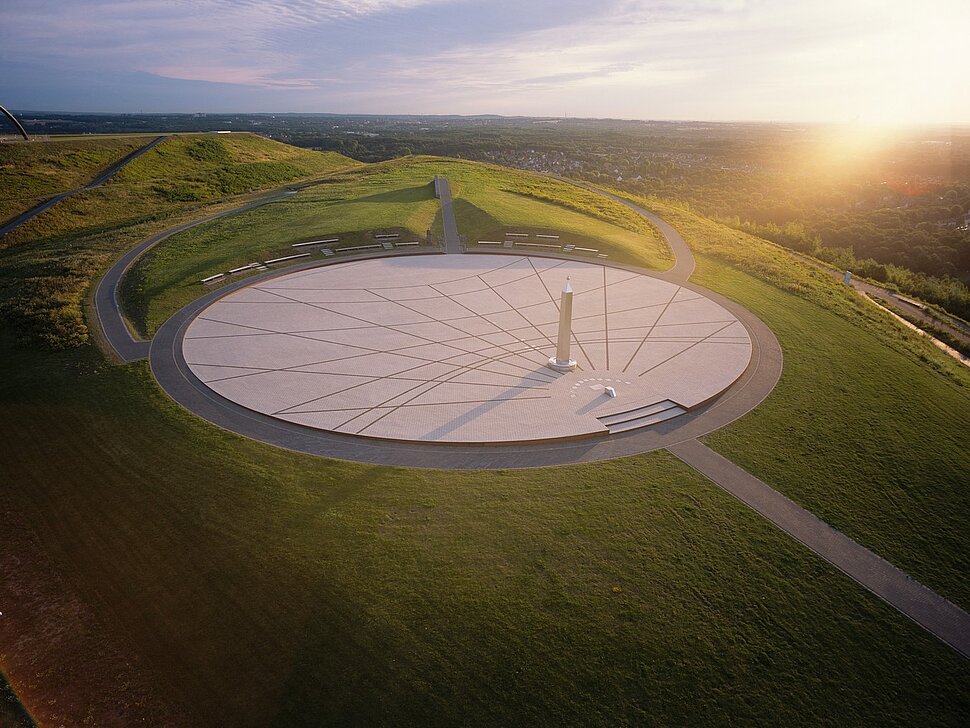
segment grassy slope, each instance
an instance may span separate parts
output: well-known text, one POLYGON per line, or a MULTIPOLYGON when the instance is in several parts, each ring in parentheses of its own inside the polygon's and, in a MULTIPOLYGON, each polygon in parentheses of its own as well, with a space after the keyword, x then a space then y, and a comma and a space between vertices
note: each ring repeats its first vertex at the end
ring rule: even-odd
POLYGON ((80 308, 89 280, 137 240, 236 201, 241 193, 280 185, 280 164, 284 165, 290 180, 321 176, 358 163, 341 156, 300 150, 248 134, 229 138, 205 136, 181 136, 167 141, 142 156, 101 188, 80 193, 4 236, 0 245, 0 313, 18 333, 53 347, 71 347, 86 342, 88 333, 80 308), (172 177, 168 181, 153 179, 143 166, 164 155, 172 177), (202 197, 194 200, 173 200, 169 189, 182 184, 194 184, 202 197), (193 159, 191 153, 214 155, 219 161, 193 159), (192 178, 204 180, 200 187, 192 178))
POLYGON ((80 187, 94 179, 100 171, 147 143, 151 139, 122 137, 108 140, 87 138, 67 141, 57 140, 4 144, 0 145, 0 223, 5 222, 54 195, 80 187))
POLYGON ((440 223, 431 181, 435 175, 447 176, 453 187, 459 227, 473 241, 503 225, 538 227, 581 236, 628 259, 636 253, 640 265, 667 267, 664 251, 653 228, 622 206, 565 183, 551 181, 553 193, 564 195, 565 206, 502 190, 515 189, 538 196, 537 184, 546 178, 519 177, 518 173, 482 164, 424 157, 414 157, 350 170, 273 205, 203 225, 168 239, 147 254, 128 276, 123 296, 128 316, 137 330, 153 333, 174 311, 208 290, 198 285, 201 278, 258 260, 292 253, 292 243, 320 237, 341 236, 341 245, 359 243, 370 237, 360 232, 391 228, 407 230, 419 237, 440 223))
POLYGON ((110 632, 123 635, 160 688, 203 723, 317 725, 322 722, 423 724, 622 723, 721 725, 727 720, 773 725, 957 723, 970 707, 970 665, 688 469, 661 453, 591 466, 498 473, 438 473, 363 466, 300 456, 240 439, 197 421, 158 392, 144 364, 105 368, 92 351, 43 356, 7 349, 0 391, 5 413, 0 432, 12 454, 4 464, 18 487, 7 494, 21 513, 43 528, 45 547, 58 556, 79 594, 110 632))
POLYGON ((673 263, 670 252, 659 233, 645 220, 625 207, 590 191, 548 177, 481 164, 474 174, 463 173, 460 167, 448 175, 455 201, 455 210, 458 227, 471 243, 481 240, 503 240, 506 230, 523 231, 554 232, 562 234, 564 242, 588 242, 601 246, 615 260, 635 263, 648 268, 665 269, 673 263))
POLYGON ((119 184, 131 187, 143 185, 164 198, 174 201, 192 201, 276 186, 289 181, 327 173, 354 164, 340 154, 313 152, 249 134, 229 136, 182 136, 172 138, 124 168, 118 175, 119 184))
POLYGON ((124 297, 126 312, 138 330, 153 333, 174 311, 209 290, 198 285, 200 278, 252 262, 295 253, 291 243, 317 238, 340 236, 340 246, 374 242, 364 231, 395 229, 408 232, 416 239, 423 239, 439 211, 431 184, 409 179, 373 179, 369 185, 365 177, 362 185, 357 180, 310 188, 274 204, 194 228, 171 238, 149 252, 131 272, 125 282, 124 297))
POLYGON ((786 367, 778 387, 764 404, 735 424, 709 437, 711 446, 917 578, 963 606, 970 607, 970 488, 970 445, 966 424, 970 418, 970 371, 830 277, 764 241, 728 229, 653 200, 647 203, 676 227, 695 250, 703 253, 693 280, 744 304, 770 326, 783 346, 786 367))
POLYGON ((40 239, 67 238, 104 231, 159 217, 233 195, 280 186, 287 182, 325 175, 359 163, 335 153, 322 153, 299 149, 254 135, 242 134, 229 137, 206 135, 172 137, 128 165, 103 186, 74 196, 3 237, 3 245, 7 247, 40 239))

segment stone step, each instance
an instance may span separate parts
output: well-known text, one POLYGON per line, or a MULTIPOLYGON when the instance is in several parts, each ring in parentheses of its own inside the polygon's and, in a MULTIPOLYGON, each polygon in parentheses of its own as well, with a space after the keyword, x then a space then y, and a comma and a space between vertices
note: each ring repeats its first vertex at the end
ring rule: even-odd
POLYGON ((643 406, 622 412, 597 417, 603 424, 608 426, 660 412, 678 406, 675 402, 668 400, 664 400, 648 405, 643 406))
POLYGON ((609 432, 613 434, 649 426, 685 414, 686 410, 679 406, 675 405, 673 407, 648 415, 625 421, 612 425, 608 426, 609 432))

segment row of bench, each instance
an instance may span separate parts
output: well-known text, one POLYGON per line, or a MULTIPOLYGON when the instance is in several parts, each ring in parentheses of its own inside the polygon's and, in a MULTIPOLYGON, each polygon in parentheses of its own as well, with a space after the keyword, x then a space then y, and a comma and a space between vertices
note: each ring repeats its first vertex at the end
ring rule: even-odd
MULTIPOLYGON (((566 253, 571 253, 594 254, 599 258, 607 258, 608 254, 601 253, 596 249, 577 246, 573 244, 560 245, 545 243, 532 243, 515 240, 497 241, 480 241, 478 241, 478 246, 501 246, 506 248, 521 247, 560 250, 566 253)), ((537 236, 535 237, 555 237, 553 236, 537 236)))
MULTIPOLYGON (((540 239, 544 239, 559 240, 559 235, 543 234, 535 234, 534 237, 540 239)), ((530 237, 530 233, 522 233, 506 232, 506 237, 530 237)))
MULTIPOLYGON (((291 247, 297 248, 318 245, 327 245, 339 242, 340 238, 338 237, 333 237, 331 238, 301 242, 292 245, 291 247)), ((383 241, 392 240, 400 237, 400 233, 394 233, 392 234, 375 234, 373 238, 383 241)))
MULTIPOLYGON (((229 270, 227 273, 220 273, 200 279, 200 283, 205 284, 213 283, 222 279, 229 275, 234 275, 252 270, 264 270, 270 265, 303 258, 311 256, 309 252, 274 258, 261 262, 255 262, 229 270)), ((339 248, 335 250, 324 246, 319 251, 326 257, 332 257, 338 252, 357 252, 378 249, 392 250, 396 247, 415 247, 420 245, 420 241, 394 242, 384 241, 380 243, 339 248)), ((335 238, 327 241, 316 241, 296 244, 292 247, 298 247, 306 245, 335 242, 339 239, 335 238)))
POLYGON ((265 270, 268 266, 282 262, 309 257, 311 253, 302 253, 293 255, 274 258, 261 262, 254 262, 246 265, 231 269, 226 273, 220 273, 201 279, 200 283, 206 284, 214 282, 223 278, 227 275, 233 275, 252 270, 265 270))

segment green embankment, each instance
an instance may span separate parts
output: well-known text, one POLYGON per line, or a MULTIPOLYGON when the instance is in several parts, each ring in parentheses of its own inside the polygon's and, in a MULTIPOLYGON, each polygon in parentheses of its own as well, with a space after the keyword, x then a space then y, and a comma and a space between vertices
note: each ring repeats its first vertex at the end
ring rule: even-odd
POLYGON ((195 419, 158 391, 145 364, 105 368, 93 351, 46 355, 8 349, 4 340, 2 437, 8 446, 9 501, 41 530, 80 595, 110 632, 123 635, 160 689, 203 723, 306 725, 333 723, 591 724, 624 723, 722 725, 725 720, 776 725, 958 723, 969 708, 970 666, 951 651, 670 456, 660 453, 595 465, 513 472, 442 473, 363 466, 296 455, 236 437, 195 419))
POLYGON ((337 247, 372 242, 371 231, 386 229, 405 231, 422 240, 429 228, 440 236, 440 217, 431 182, 436 175, 447 177, 452 187, 459 230, 474 242, 481 236, 504 234, 505 227, 551 230, 604 248, 617 259, 635 261, 647 267, 669 268, 671 258, 658 233, 640 217, 621 205, 573 185, 477 163, 425 157, 415 157, 356 168, 336 175, 287 199, 239 215, 220 219, 178 234, 156 246, 128 273, 123 292, 124 308, 135 329, 150 335, 177 309, 208 291, 198 284, 202 278, 256 261, 293 253, 292 243, 323 237, 341 236, 337 247), (543 191, 540 183, 549 183, 550 189, 543 191))
POLYGON ((171 202, 192 202, 277 186, 290 181, 328 173, 355 163, 333 152, 320 153, 294 147, 253 135, 240 134, 221 136, 181 136, 170 139, 125 167, 118 175, 119 184, 134 188, 140 186, 147 187, 158 196, 171 202))
POLYGON ((652 269, 666 269, 672 264, 671 254, 662 237, 645 219, 624 206, 588 190, 548 177, 481 164, 471 175, 458 168, 448 177, 455 201, 456 220, 460 231, 472 245, 479 240, 504 240, 506 232, 549 232, 561 234, 562 242, 590 243, 608 252, 612 260, 633 263, 652 269))
MULTIPOLYGON (((89 332, 82 313, 82 300, 90 281, 112 261, 142 238, 241 201, 237 192, 252 192, 280 185, 284 168, 288 180, 294 182, 325 175, 360 164, 341 156, 298 149, 252 135, 225 137, 190 135, 171 138, 143 155, 101 187, 76 194, 4 236, 0 250, 0 314, 19 335, 53 348, 68 348, 86 343, 89 332), (189 184, 202 198, 195 200, 175 200, 170 190, 189 184), (162 159, 173 176, 161 178, 150 172, 152 164, 162 159)), ((120 140, 104 140, 109 150, 120 140)))
MULTIPOLYGON (((121 137, 112 139, 87 139, 35 141, 28 143, 0 144, 0 225, 55 195, 81 187, 95 179, 101 171, 149 142, 150 138, 121 137)), ((0 245, 8 244, 4 239, 0 245)))
POLYGON ((340 155, 303 150, 250 134, 228 136, 192 135, 171 137, 126 166, 101 187, 79 193, 18 228, 2 238, 5 246, 53 238, 68 239, 81 235, 102 232, 144 221, 159 219, 180 210, 239 194, 276 187, 288 182, 328 175, 336 170, 360 164, 340 155))
MULTIPOLYGON (((352 183, 316 187, 269 205, 193 228, 167 240, 148 253, 129 273, 124 283, 123 296, 126 313, 137 329, 150 335, 175 311, 209 290, 199 285, 201 278, 253 262, 298 253, 291 246, 295 242, 338 236, 338 247, 375 243, 369 231, 394 230, 414 240, 423 240, 434 222, 439 206, 430 183, 419 184, 406 181, 367 190, 354 190, 352 183)), ((303 250, 317 256, 316 249, 303 250)))

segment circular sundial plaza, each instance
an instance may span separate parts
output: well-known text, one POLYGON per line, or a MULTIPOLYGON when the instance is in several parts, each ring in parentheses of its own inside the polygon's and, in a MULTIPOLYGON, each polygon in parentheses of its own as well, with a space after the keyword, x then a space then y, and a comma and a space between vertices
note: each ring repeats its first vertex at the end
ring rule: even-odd
POLYGON ((354 261, 286 274, 253 283, 215 301, 190 321, 181 340, 182 357, 193 375, 218 395, 255 412, 306 427, 366 437, 431 443, 502 444, 603 435, 646 427, 674 418, 715 398, 740 377, 751 359, 752 344, 744 325, 726 309, 693 289, 629 270, 579 261, 527 256, 470 254, 405 256, 354 261), (548 365, 556 357, 562 293, 567 277, 573 293, 568 356, 577 363, 573 371, 559 372, 548 365))

